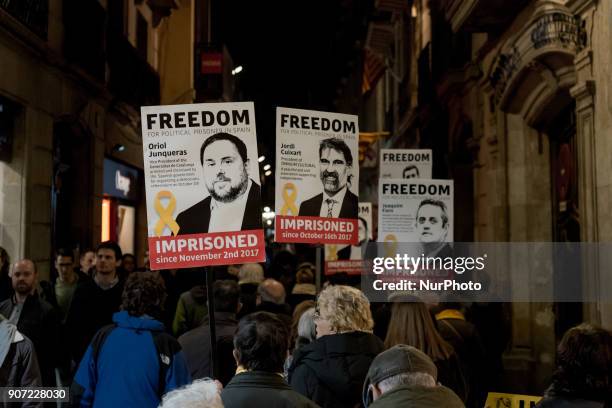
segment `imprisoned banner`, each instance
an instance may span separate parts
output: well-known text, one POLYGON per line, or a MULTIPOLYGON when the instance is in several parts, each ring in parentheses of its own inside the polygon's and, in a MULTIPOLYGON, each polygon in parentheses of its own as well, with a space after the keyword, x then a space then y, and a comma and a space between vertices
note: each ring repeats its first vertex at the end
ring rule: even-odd
POLYGON ((278 242, 346 244, 358 244, 358 188, 359 184, 358 145, 359 130, 357 116, 326 112, 281 108, 277 108, 276 169, 276 199, 275 238, 278 242))
POLYGON ((265 261, 265 256, 259 180, 259 172, 254 107, 252 102, 235 103, 197 104, 141 107, 145 181, 147 205, 149 252, 151 269, 183 268, 265 261))
POLYGON ((355 245, 345 245, 329 244, 325 245, 325 256, 324 271, 325 275, 332 275, 338 273, 345 272, 351 275, 358 275, 362 274, 364 268, 362 254, 367 244, 372 238, 372 232, 373 228, 372 221, 372 203, 359 203, 358 214, 358 234, 359 242, 355 245))
POLYGON ((433 154, 431 149, 381 149, 380 156, 380 178, 409 179, 415 178, 432 179, 432 174, 433 154))

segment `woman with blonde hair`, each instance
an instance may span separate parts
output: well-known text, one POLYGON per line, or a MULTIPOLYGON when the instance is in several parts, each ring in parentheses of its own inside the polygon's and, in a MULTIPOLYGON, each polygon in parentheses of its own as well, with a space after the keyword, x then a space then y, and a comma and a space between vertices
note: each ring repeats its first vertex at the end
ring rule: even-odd
POLYGON ((323 407, 353 407, 361 402, 361 389, 369 367, 374 357, 383 350, 383 343, 372 333, 373 323, 369 302, 361 291, 352 287, 338 285, 325 288, 317 298, 314 314, 316 330, 316 340, 296 350, 289 371, 289 381, 292 388, 323 407))
POLYGON ((388 349, 398 344, 404 344, 412 346, 422 351, 432 359, 438 370, 438 379, 441 384, 451 389, 465 402, 467 395, 467 385, 461 369, 460 362, 452 346, 441 337, 425 304, 416 297, 404 296, 394 300, 391 310, 391 317, 384 345, 388 349))

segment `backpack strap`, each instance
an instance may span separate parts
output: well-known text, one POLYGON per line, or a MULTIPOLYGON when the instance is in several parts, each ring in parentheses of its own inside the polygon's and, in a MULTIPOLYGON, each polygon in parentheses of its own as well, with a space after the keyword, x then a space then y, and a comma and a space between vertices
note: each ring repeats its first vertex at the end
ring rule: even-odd
POLYGON ((158 397, 161 399, 164 394, 166 386, 166 379, 167 373, 173 363, 173 356, 181 350, 180 344, 170 335, 164 332, 153 331, 151 332, 157 353, 160 370, 159 369, 158 392, 158 397))
MULTIPOLYGON (((166 387, 166 376, 168 371, 172 365, 174 355, 181 350, 180 344, 171 336, 164 332, 151 331, 156 351, 160 369, 159 374, 157 393, 160 399, 163 395, 166 387)), ((92 340, 91 346, 92 348, 92 358, 97 369, 97 362, 99 354, 103 344, 110 333, 117 327, 115 323, 102 327, 96 334, 92 340)))
POLYGON ((103 344, 110 333, 116 328, 116 324, 111 324, 101 328, 95 335, 91 341, 92 353, 92 360, 97 367, 97 362, 100 351, 103 344))

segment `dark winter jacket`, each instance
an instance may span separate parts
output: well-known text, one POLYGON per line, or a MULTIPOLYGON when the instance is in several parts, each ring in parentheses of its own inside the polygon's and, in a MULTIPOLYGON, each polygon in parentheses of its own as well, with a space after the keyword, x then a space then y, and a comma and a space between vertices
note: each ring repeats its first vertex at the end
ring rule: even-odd
POLYGON ((114 314, 113 320, 117 326, 111 331, 100 346, 96 357, 91 344, 87 349, 75 376, 71 395, 74 399, 73 403, 88 407, 158 407, 161 395, 187 384, 191 382, 188 368, 179 344, 173 337, 164 333, 164 324, 151 318, 130 316, 125 310, 114 314), (161 337, 164 346, 158 350, 154 343, 154 334, 161 337), (161 364, 168 364, 164 379, 160 382, 161 364))
POLYGON ((446 387, 442 386, 437 386, 432 388, 420 386, 403 385, 392 389, 384 393, 380 398, 368 405, 368 408, 385 408, 408 407, 431 408, 464 408, 465 406, 459 397, 453 391, 446 387))
POLYGON ((486 367, 484 364, 486 360, 486 351, 478 333, 474 325, 464 319, 462 314, 458 311, 450 309, 443 311, 436 315, 437 328, 443 339, 452 345, 458 356, 461 364, 462 372, 465 378, 467 387, 467 399, 466 406, 476 408, 480 408, 484 406, 487 394, 487 390, 483 388, 484 379, 486 378, 486 367))
POLYGON ((173 332, 176 337, 180 336, 185 333, 200 326, 208 318, 207 313, 207 296, 205 286, 199 285, 194 287, 190 290, 182 293, 178 301, 173 323, 172 328, 173 332))
MULTIPOLYGON (((55 367, 59 366, 58 354, 60 333, 59 320, 59 316, 57 310, 48 303, 40 298, 37 292, 27 297, 17 323, 17 329, 31 340, 35 348, 42 377, 43 385, 50 387, 56 385, 55 376, 55 367)), ((10 317, 16 305, 15 297, 14 296, 0 303, 0 314, 6 317, 10 317)))
POLYGON ((279 374, 260 371, 250 371, 241 373, 234 376, 227 386, 223 389, 221 396, 225 408, 261 407, 270 408, 315 408, 319 406, 293 390, 282 378, 279 374))
POLYGON ((363 332, 351 332, 347 333, 323 336, 312 343, 304 346, 296 351, 289 372, 289 381, 293 389, 312 400, 323 407, 353 407, 361 404, 361 394, 363 383, 370 365, 375 356, 383 350, 383 345, 379 338, 372 334, 363 332))
POLYGON ((121 281, 109 289, 103 289, 97 285, 93 279, 91 279, 79 284, 75 290, 70 308, 66 319, 65 328, 66 334, 70 341, 70 348, 73 359, 78 365, 89 343, 97 331, 103 327, 112 323, 113 314, 119 311, 121 303, 121 298, 123 290, 123 285, 121 281))
MULTIPOLYGON (((207 321, 199 327, 189 331, 180 337, 179 340, 188 364, 191 375, 194 380, 206 377, 211 377, 210 366, 210 327, 207 321)), ((216 378, 224 384, 227 384, 234 374, 236 369, 235 361, 233 357, 233 345, 232 341, 238 324, 234 313, 218 312, 215 314, 217 346, 216 356, 218 372, 216 378)))

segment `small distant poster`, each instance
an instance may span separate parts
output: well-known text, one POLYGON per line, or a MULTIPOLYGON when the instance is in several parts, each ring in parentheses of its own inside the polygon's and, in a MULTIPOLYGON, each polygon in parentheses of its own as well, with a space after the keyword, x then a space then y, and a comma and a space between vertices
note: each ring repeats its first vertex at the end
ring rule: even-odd
POLYGON ((265 261, 261 205, 254 105, 250 102, 157 106, 141 107, 145 182, 147 201, 148 235, 151 269, 183 268, 265 261))
POLYGON ((357 116, 343 114, 285 108, 278 107, 277 111, 276 166, 276 186, 275 197, 276 207, 275 228, 275 238, 277 242, 345 244, 358 244, 358 192, 359 180, 358 143, 359 133, 357 116))
POLYGON ((449 243, 453 242, 453 180, 439 180, 417 179, 406 180, 392 179, 381 179, 379 185, 378 242, 384 242, 392 245, 398 243, 420 243, 426 254, 441 254, 450 250, 449 243))
POLYGON ((325 245, 325 275, 332 275, 336 273, 345 272, 349 274, 360 274, 364 271, 363 262, 363 251, 365 251, 367 244, 373 238, 372 209, 372 203, 368 202, 359 203, 358 227, 359 241, 356 245, 344 245, 329 244, 325 245))
POLYGON ((417 178, 428 179, 432 179, 432 168, 433 158, 431 149, 381 149, 380 158, 380 178, 407 179, 417 178))

